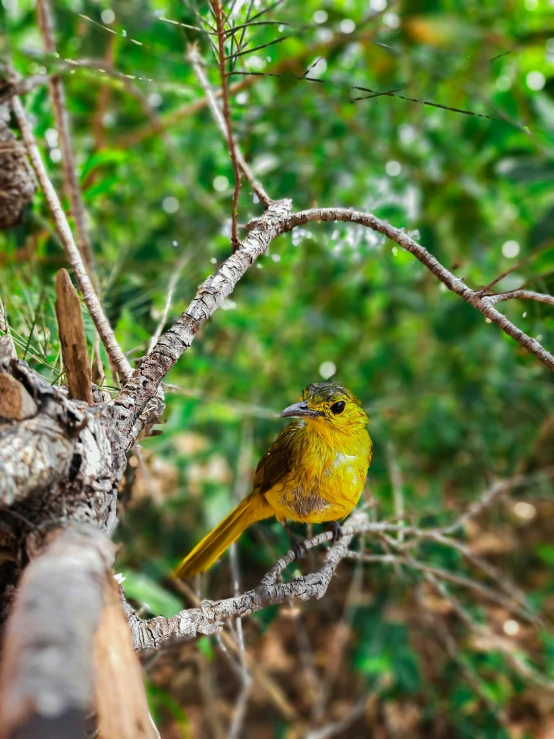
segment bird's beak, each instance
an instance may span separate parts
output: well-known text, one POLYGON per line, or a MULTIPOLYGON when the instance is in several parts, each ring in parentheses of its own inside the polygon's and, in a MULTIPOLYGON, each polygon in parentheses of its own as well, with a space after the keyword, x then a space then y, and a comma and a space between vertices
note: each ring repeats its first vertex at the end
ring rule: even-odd
POLYGON ((316 418, 323 415, 321 412, 309 409, 307 402, 303 401, 292 405, 283 410, 280 416, 283 417, 291 417, 295 418, 300 417, 316 418))

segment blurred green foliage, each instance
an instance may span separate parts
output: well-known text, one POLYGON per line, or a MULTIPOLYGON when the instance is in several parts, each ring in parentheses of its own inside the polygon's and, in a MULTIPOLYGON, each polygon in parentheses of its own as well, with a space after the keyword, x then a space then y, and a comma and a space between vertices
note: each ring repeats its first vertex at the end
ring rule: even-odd
MULTIPOLYGON (((553 433, 548 431, 554 393, 551 373, 477 312, 444 289, 411 255, 358 226, 315 224, 274 242, 168 376, 167 410, 157 436, 142 440, 143 462, 134 466, 138 479, 119 530, 128 591, 148 612, 170 614, 179 608, 179 599, 163 588, 163 579, 184 553, 243 496, 258 458, 283 425, 275 415, 334 365, 337 377, 362 399, 370 415, 375 452, 368 485, 383 517, 394 516, 391 464, 400 470, 405 509, 412 520, 432 524, 447 520, 494 479, 552 463, 553 433)), ((549 0, 420 0, 402 3, 308 0, 282 4, 261 18, 280 22, 249 28, 242 44, 254 48, 286 35, 286 40, 238 58, 230 83, 245 86, 231 97, 234 129, 244 151, 272 197, 292 197, 295 210, 315 205, 363 208, 415 233, 426 247, 472 287, 485 286, 510 269, 495 289, 529 288, 554 293, 554 17, 549 0), (387 95, 365 99, 361 88, 399 93, 420 103, 387 95), (280 76, 243 76, 239 72, 275 73, 280 76)), ((185 57, 187 43, 198 42, 214 86, 219 81, 207 34, 171 22, 200 25, 193 4, 152 0, 56 0, 58 59, 43 53, 32 0, 2 0, 8 52, 21 75, 60 71, 65 82, 76 155, 104 303, 123 348, 133 360, 143 356, 164 309, 169 281, 180 259, 186 259, 167 318, 167 327, 183 311, 198 286, 230 252, 229 236, 233 172, 226 148, 206 107, 193 108, 203 95, 185 57)), ((356 608, 351 625, 355 636, 344 670, 391 706, 408 696, 421 707, 416 736, 507 736, 507 729, 448 655, 430 671, 401 608, 411 609, 412 575, 369 564, 363 587, 369 601, 356 608)), ((0 289, 19 354, 52 381, 63 381, 54 310, 54 274, 65 262, 40 192, 19 226, 0 235, 0 289)), ((491 555, 529 591, 538 606, 553 609, 550 484, 517 489, 544 516, 526 522, 505 505, 487 518, 487 533, 512 531, 511 544, 491 555)), ((459 657, 481 676, 482 689, 498 710, 522 705, 525 685, 497 654, 475 651, 463 640, 459 657)), ((240 541, 242 584, 253 585, 288 544, 278 525, 264 522, 240 541)), ((47 87, 38 87, 24 99, 55 187, 63 192, 62 172, 47 87)), ((552 306, 514 301, 499 304, 510 320, 551 349, 554 345, 552 306)), ((166 684, 149 690, 156 715, 182 727, 188 722, 166 684)), ((230 596, 232 583, 226 561, 209 576, 209 597, 230 596)), ((279 608, 258 613, 252 635, 275 632, 279 608)), ((238 204, 242 225, 261 211, 245 185, 238 204)), ((436 547, 427 553, 438 566, 463 569, 461 559, 436 547)), ((541 666, 554 676, 552 637, 546 637, 541 666)), ((234 25, 245 23, 249 3, 235 3, 234 25)), ((94 327, 84 316, 92 353, 94 327)), ((211 19, 206 3, 199 4, 201 18, 211 19)), ((341 601, 339 587, 326 604, 341 601)), ((211 656, 210 640, 198 647, 211 656)))

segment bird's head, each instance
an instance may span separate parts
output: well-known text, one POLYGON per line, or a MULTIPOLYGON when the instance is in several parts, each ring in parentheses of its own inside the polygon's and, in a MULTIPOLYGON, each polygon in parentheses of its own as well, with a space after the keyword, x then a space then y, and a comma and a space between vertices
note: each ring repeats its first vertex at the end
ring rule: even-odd
POLYGON ((350 430, 354 426, 365 426, 368 422, 368 418, 359 401, 348 389, 337 383, 324 382, 307 385, 301 396, 301 401, 288 407, 281 413, 281 417, 301 418, 313 423, 329 425, 336 429, 350 430))

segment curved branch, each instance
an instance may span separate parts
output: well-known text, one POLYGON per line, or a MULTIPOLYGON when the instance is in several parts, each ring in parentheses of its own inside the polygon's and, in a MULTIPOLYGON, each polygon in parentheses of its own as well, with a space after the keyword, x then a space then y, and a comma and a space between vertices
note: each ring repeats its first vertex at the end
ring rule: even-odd
MULTIPOLYGON (((495 589, 465 575, 435 567, 403 553, 407 548, 412 548, 425 539, 438 539, 443 545, 458 549, 463 546, 459 541, 442 536, 442 532, 448 528, 456 528, 480 513, 495 501, 498 484, 486 490, 448 527, 428 529, 381 521, 370 521, 365 510, 356 511, 343 527, 343 537, 328 550, 324 563, 319 571, 307 574, 287 582, 280 581, 283 570, 296 559, 293 550, 287 552, 262 579, 259 586, 240 595, 215 602, 205 600, 196 607, 182 611, 172 618, 156 617, 144 621, 123 598, 123 605, 133 636, 133 642, 137 650, 156 650, 164 643, 192 639, 202 634, 212 634, 221 630, 228 619, 245 616, 269 605, 283 603, 294 597, 303 600, 320 599, 325 593, 340 561, 344 559, 357 559, 362 561, 404 564, 427 575, 433 576, 477 593, 485 599, 500 604, 509 611, 535 625, 544 627, 544 621, 526 599, 503 575, 478 561, 469 560, 496 585, 495 589), (355 534, 383 535, 401 532, 410 540, 386 539, 395 554, 376 554, 372 551, 353 551, 349 547, 355 534)), ((502 490, 508 490, 522 484, 536 481, 536 476, 523 477, 517 476, 502 482, 502 490)), ((332 532, 326 531, 304 542, 307 550, 333 539, 332 532)))
POLYGON ((344 208, 320 208, 302 211, 292 215, 285 230, 291 231, 294 227, 315 221, 335 221, 352 222, 368 227, 385 235, 411 253, 444 284, 453 292, 482 313, 485 317, 498 326, 528 351, 536 356, 540 362, 550 369, 554 371, 554 355, 544 349, 540 343, 523 332, 494 308, 494 296, 481 296, 466 285, 462 279, 458 278, 449 271, 429 252, 400 229, 394 227, 369 214, 344 208))
MULTIPOLYGON (((263 579, 259 586, 238 596, 215 602, 203 601, 198 608, 188 609, 171 618, 157 617, 144 622, 128 604, 124 604, 136 650, 147 650, 156 649, 166 642, 193 638, 201 634, 212 634, 221 630, 226 620, 232 617, 241 617, 260 610, 268 605, 281 603, 292 598, 305 600, 322 598, 339 563, 347 554, 349 545, 355 533, 362 527, 368 523, 366 513, 357 513, 350 519, 353 525, 344 527, 344 537, 328 551, 323 567, 317 572, 309 574, 286 583, 275 581, 286 565, 294 560, 295 554, 290 550, 263 579)), ((326 532, 305 542, 308 549, 332 538, 332 532, 326 532)))
POLYGON ((535 292, 528 290, 520 289, 502 293, 494 294, 487 296, 489 300, 493 305, 497 302, 514 299, 529 300, 547 303, 553 305, 554 305, 554 296, 535 292))

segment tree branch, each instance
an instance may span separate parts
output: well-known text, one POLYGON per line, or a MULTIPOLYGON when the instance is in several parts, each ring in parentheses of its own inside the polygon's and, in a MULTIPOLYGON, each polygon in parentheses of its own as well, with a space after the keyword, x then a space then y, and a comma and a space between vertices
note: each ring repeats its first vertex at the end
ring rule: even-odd
POLYGON ((496 294, 488 295, 488 299, 493 305, 498 302, 514 299, 529 300, 547 303, 553 305, 554 305, 554 296, 535 292, 528 290, 521 289, 508 292, 496 294))
MULTIPOLYGON (((363 510, 356 511, 343 528, 344 536, 327 551, 324 563, 320 570, 286 582, 281 581, 283 570, 296 559, 293 551, 287 552, 262 579, 257 588, 217 602, 207 601, 200 602, 197 607, 182 611, 172 618, 156 617, 144 622, 123 598, 123 607, 131 628, 136 650, 154 650, 166 643, 191 639, 201 634, 213 634, 222 630, 225 622, 233 618, 245 616, 269 605, 287 602, 293 597, 303 600, 320 599, 325 593, 341 559, 353 559, 365 562, 402 565, 418 572, 423 579, 439 586, 444 594, 444 583, 451 583, 460 588, 473 592, 486 601, 495 603, 537 627, 548 628, 545 622, 519 590, 505 579, 502 573, 470 552, 463 542, 444 537, 440 531, 454 528, 480 513, 497 499, 491 490, 497 491, 498 487, 493 486, 481 494, 450 526, 428 529, 385 522, 371 522, 363 510), (497 588, 490 586, 465 574, 448 570, 403 554, 404 549, 413 548, 426 539, 434 539, 465 554, 469 562, 488 577, 497 588), (374 549, 367 551, 353 551, 349 547, 355 534, 383 537, 394 553, 375 553, 374 549), (400 531, 408 538, 404 542, 386 535, 400 531)), ((329 530, 306 541, 305 546, 310 549, 333 539, 329 530)), ((505 482, 505 488, 523 484, 523 478, 517 477, 505 482)), ((459 600, 449 596, 451 600, 464 615, 465 611, 459 600)), ((488 626, 479 626, 480 633, 491 633, 488 626)), ((524 480, 529 483, 539 478, 531 475, 524 480)), ((535 680, 540 673, 529 666, 535 680)))
POLYGON ((287 232, 297 226, 316 221, 339 221, 357 223, 382 233, 411 253, 444 284, 452 291, 483 314, 488 319, 497 325, 507 334, 513 338, 528 351, 536 356, 540 362, 550 369, 554 371, 554 355, 544 349, 540 343, 523 332, 494 308, 494 300, 489 296, 481 296, 449 271, 431 254, 403 231, 390 225, 370 214, 343 208, 320 208, 303 211, 292 215, 286 228, 287 232))
MULTIPOLYGON (((87 229, 85 210, 77 177, 64 91, 62 80, 60 74, 55 74, 49 80, 49 88, 62 154, 62 165, 66 190, 70 201, 71 213, 74 218, 78 248, 87 270, 93 281, 96 289, 93 251, 87 229)), ((45 51, 50 54, 57 54, 57 50, 54 35, 54 23, 49 0, 37 0, 37 10, 39 25, 45 51)))
POLYGON ((89 714, 96 709, 98 722, 104 735, 124 739, 153 739, 156 735, 153 731, 143 690, 140 669, 132 650, 126 626, 122 619, 118 599, 112 596, 114 586, 111 570, 115 547, 96 526, 72 524, 58 535, 26 568, 6 630, 0 681, 0 736, 4 739, 84 736, 89 714), (114 709, 114 698, 122 698, 114 709))
MULTIPOLYGON (((228 134, 230 122, 230 117, 228 123, 222 112, 214 91, 210 85, 203 66, 203 62, 196 48, 190 46, 187 57, 205 93, 211 111, 221 133, 225 140, 229 141, 228 134)), ((266 192, 262 185, 257 179, 245 159, 240 148, 233 138, 232 142, 235 154, 236 160, 242 172, 255 193, 266 209, 271 204, 272 200, 266 192)))
MULTIPOLYGON (((292 551, 288 552, 266 575, 258 587, 241 595, 216 602, 206 601, 201 602, 200 607, 186 610, 171 618, 157 617, 144 622, 127 603, 126 610, 136 650, 156 649, 165 642, 193 638, 201 634, 212 634, 221 630, 226 619, 240 617, 260 610, 268 605, 281 603, 291 598, 306 600, 323 597, 339 562, 347 555, 348 547, 357 528, 367 520, 367 515, 358 512, 350 519, 353 525, 344 527, 344 537, 328 551, 323 567, 317 572, 306 575, 287 583, 276 583, 278 575, 296 557, 292 551)), ((332 538, 332 532, 326 532, 305 542, 308 549, 332 538)))
POLYGON ((84 301, 109 356, 121 377, 125 380, 131 375, 132 369, 117 341, 91 282, 56 192, 49 178, 24 110, 19 98, 14 96, 11 103, 28 155, 40 185, 43 191, 58 232, 59 237, 76 279, 84 301))
POLYGON ((291 200, 274 201, 261 217, 250 223, 248 235, 236 252, 229 257, 218 270, 201 285, 188 308, 159 340, 148 356, 143 359, 123 389, 112 407, 112 412, 119 431, 127 440, 129 447, 135 441, 142 427, 139 418, 148 404, 156 395, 164 377, 179 358, 191 345, 198 330, 231 293, 239 280, 259 256, 266 251, 271 241, 281 233, 290 216, 291 200))

